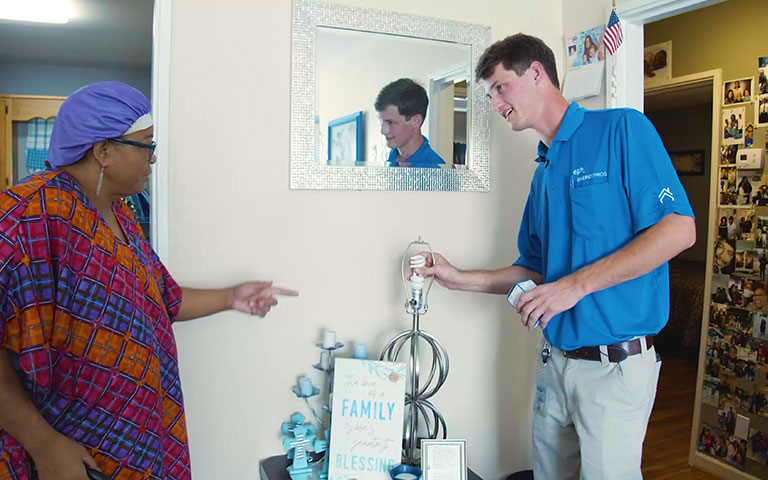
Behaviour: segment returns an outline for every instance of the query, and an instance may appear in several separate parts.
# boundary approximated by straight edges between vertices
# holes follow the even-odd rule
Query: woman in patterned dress
[[[85,464],[110,478],[174,480],[191,479],[184,411],[172,322],[197,318],[230,309],[263,317],[277,302],[274,295],[297,295],[295,291],[275,287],[269,282],[250,282],[226,289],[198,290],[178,286],[152,249],[122,198],[145,189],[155,159],[150,102],[137,90],[119,82],[100,82],[80,89],[63,102],[54,125],[48,159],[54,168],[32,176],[0,194],[0,415],[0,480],[86,480]]]

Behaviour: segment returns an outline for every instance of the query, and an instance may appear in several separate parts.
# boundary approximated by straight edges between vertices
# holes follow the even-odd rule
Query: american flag
[[[612,56],[616,52],[621,45],[623,40],[623,35],[620,22],[615,10],[614,8],[611,12],[610,16],[604,36],[605,47]]]

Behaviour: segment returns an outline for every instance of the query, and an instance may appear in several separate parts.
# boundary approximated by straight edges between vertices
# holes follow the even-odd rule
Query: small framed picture
[[[660,83],[670,79],[672,71],[671,65],[672,61],[672,41],[666,42],[644,47],[644,82],[645,86],[650,86],[656,83]]]
[[[421,466],[423,473],[423,480],[467,480],[466,451],[466,440],[451,440],[425,439],[421,441]]]
[[[758,96],[755,107],[755,127],[764,127],[768,126],[768,94]],[[768,144],[768,140],[766,143]]]
[[[743,134],[745,123],[745,107],[722,109],[722,131],[721,144],[727,145],[736,144],[743,144]]]
[[[329,121],[328,126],[328,165],[340,165],[353,166],[361,164],[363,148],[362,144],[363,120],[363,112],[359,111],[352,114],[348,115]]]
[[[669,152],[670,157],[678,175],[704,175],[704,150],[691,150],[689,151],[683,151]]]
[[[730,80],[723,83],[723,105],[731,105],[749,103],[753,101],[755,97],[755,92],[753,88],[754,84],[754,77],[747,77],[743,78]]]

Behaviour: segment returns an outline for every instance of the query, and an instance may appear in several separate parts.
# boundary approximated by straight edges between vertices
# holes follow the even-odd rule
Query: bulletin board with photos
[[[768,478],[768,278],[768,170],[737,162],[737,157],[747,148],[768,150],[768,119],[761,119],[761,97],[768,97],[766,89],[766,72],[768,57],[760,57],[758,61],[757,83],[749,77],[725,81],[723,86],[719,170],[718,209],[711,290],[711,302],[706,344],[704,375],[701,394],[702,401],[697,449],[758,478]]]

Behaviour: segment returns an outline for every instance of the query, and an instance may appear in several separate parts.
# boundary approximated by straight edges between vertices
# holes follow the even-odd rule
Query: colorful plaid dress
[[[23,387],[45,419],[58,431],[87,448],[105,474],[115,479],[191,479],[186,429],[175,342],[171,324],[180,308],[181,291],[142,235],[131,211],[122,201],[112,206],[130,244],[118,240],[71,177],[61,171],[45,171],[0,194],[0,345],[12,353]],[[0,479],[28,480],[36,478],[31,459],[15,439],[0,429]]]

